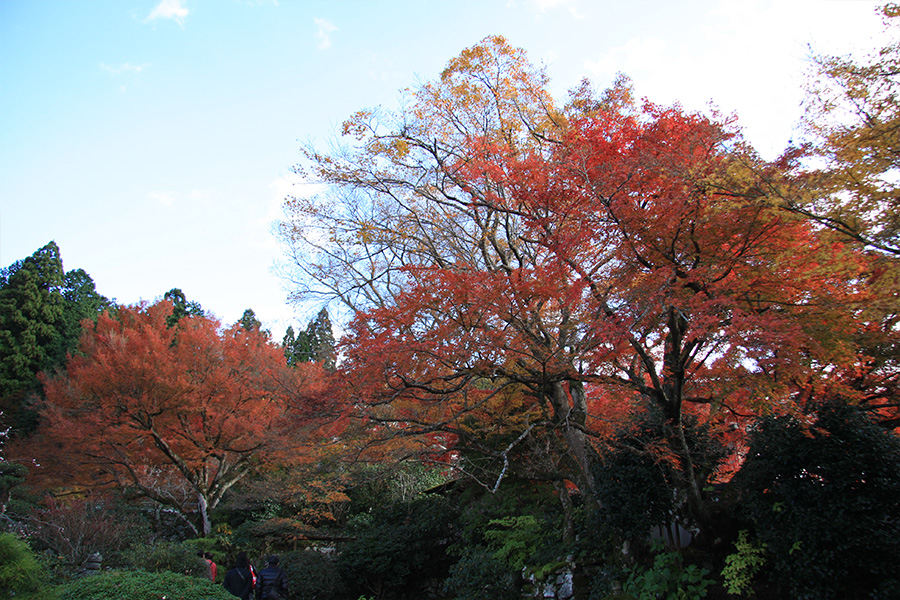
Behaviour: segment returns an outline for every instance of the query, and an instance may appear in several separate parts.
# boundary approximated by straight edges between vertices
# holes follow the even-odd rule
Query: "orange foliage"
[[[288,368],[282,350],[260,333],[235,326],[224,330],[216,320],[205,317],[184,317],[173,327],[165,326],[172,305],[165,301],[149,306],[124,307],[101,316],[94,327],[86,328],[77,353],[69,358],[65,371],[44,379],[47,401],[41,433],[52,453],[41,458],[41,477],[80,486],[115,483],[175,508],[187,516],[199,502],[203,532],[208,532],[208,511],[214,508],[232,485],[263,463],[305,460],[302,448],[310,427],[327,411],[325,374],[314,365]]]
[[[492,36],[451,62],[438,80],[419,87],[409,107],[388,118],[361,112],[347,124],[357,140],[345,151],[327,157],[310,150],[306,156],[335,193],[287,203],[294,220],[282,230],[295,249],[301,271],[321,286],[308,289],[343,301],[357,315],[343,344],[347,394],[372,434],[400,440],[409,452],[438,440],[437,453],[452,461],[460,458],[447,443],[492,460],[495,477],[515,469],[528,476],[571,480],[589,498],[595,447],[634,411],[655,407],[665,416],[666,455],[678,463],[681,489],[693,513],[702,518],[707,467],[694,465],[682,418],[690,414],[712,427],[734,452],[728,469],[738,465],[747,422],[758,414],[802,411],[828,394],[864,401],[866,393],[896,388],[896,365],[878,354],[896,346],[896,324],[867,315],[866,304],[878,299],[871,282],[877,260],[828,234],[807,218],[784,210],[783,192],[792,189],[790,158],[768,164],[740,139],[733,120],[636,102],[624,77],[599,98],[584,84],[564,109],[556,107],[546,91],[546,76],[503,40]],[[860,335],[871,328],[884,336],[883,343],[860,343]]]
[[[478,421],[482,438],[486,431],[506,431],[506,439],[540,422],[544,432],[561,431],[577,412],[577,386],[590,385],[584,428],[598,437],[636,406],[657,405],[677,430],[690,404],[704,407],[696,413],[726,433],[742,432],[748,416],[762,412],[790,410],[803,385],[857,360],[849,339],[858,326],[852,312],[865,295],[858,282],[867,262],[864,256],[823,238],[809,222],[777,209],[765,196],[762,178],[779,176],[774,167],[747,164],[756,160],[724,123],[648,104],[634,113],[596,111],[589,117],[572,122],[554,152],[522,153],[495,139],[471,139],[469,150],[451,170],[458,184],[470,195],[470,218],[501,214],[515,223],[523,248],[506,248],[507,253],[529,253],[497,268],[460,257],[449,265],[414,265],[404,269],[413,283],[389,305],[360,314],[347,341],[348,370],[369,388],[369,417],[403,426],[405,432],[446,431],[467,439],[466,419]],[[699,503],[701,481],[692,480],[690,458],[675,436],[670,441]],[[740,440],[729,441],[739,457]]]

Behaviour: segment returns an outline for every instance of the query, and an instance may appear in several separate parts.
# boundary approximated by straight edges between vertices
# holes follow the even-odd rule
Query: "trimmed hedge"
[[[121,600],[125,598],[129,600],[159,600],[163,597],[167,600],[234,600],[234,596],[227,592],[223,587],[208,580],[169,572],[154,573],[135,571],[110,571],[80,579],[64,586],[58,600]]]

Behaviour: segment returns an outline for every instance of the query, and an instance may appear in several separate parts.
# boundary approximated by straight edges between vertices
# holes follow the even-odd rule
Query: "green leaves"
[[[710,571],[693,564],[684,567],[680,553],[668,552],[659,547],[652,566],[645,569],[635,567],[622,589],[639,600],[698,600],[706,597],[710,585],[714,582],[706,577]]]
[[[788,417],[763,419],[752,432],[746,462],[731,484],[739,494],[738,516],[750,524],[757,546],[765,544],[774,581],[784,593],[798,597],[841,598],[863,593],[879,598],[897,584],[895,558],[900,552],[900,442],[895,435],[882,429],[858,408],[847,406],[827,406],[820,408],[812,424]],[[748,562],[751,550],[745,545],[743,562]]]
[[[735,552],[725,557],[726,566],[721,571],[727,593],[737,595],[752,594],[751,582],[766,561],[766,544],[755,545],[748,540],[748,534],[746,530],[741,530],[735,543]]]
[[[36,416],[30,405],[30,397],[41,393],[37,375],[43,371],[49,371],[65,362],[67,353],[74,350],[81,332],[82,321],[93,320],[111,304],[109,300],[97,293],[93,281],[87,273],[80,268],[65,273],[58,246],[51,242],[27,258],[6,268],[0,281],[0,411],[4,412],[12,425],[19,431],[30,432],[35,425]]]
[[[168,572],[159,573],[110,571],[78,580],[65,586],[59,600],[120,600],[125,597],[134,600],[158,600],[163,597],[172,600],[191,600],[201,598],[205,600],[234,600],[234,596],[220,585],[215,584],[207,579]]]

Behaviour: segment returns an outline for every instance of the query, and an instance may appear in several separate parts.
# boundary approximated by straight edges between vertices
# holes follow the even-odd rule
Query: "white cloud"
[[[316,37],[318,41],[317,47],[320,49],[328,49],[332,44],[330,33],[337,30],[337,27],[325,19],[314,18],[314,22],[317,27]]]
[[[117,66],[109,65],[105,63],[100,63],[100,68],[115,76],[127,73],[131,73],[138,74],[149,65],[147,64],[133,65],[127,62]]]
[[[159,4],[151,11],[146,20],[151,21],[157,19],[169,19],[173,20],[183,27],[185,18],[189,15],[189,10],[183,4],[183,0],[161,0]]]

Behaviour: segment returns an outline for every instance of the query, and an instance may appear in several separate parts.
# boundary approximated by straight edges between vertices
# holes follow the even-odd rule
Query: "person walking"
[[[217,575],[217,565],[213,559],[213,555],[209,552],[205,552],[203,556],[208,566],[207,574],[211,581],[215,582]]]
[[[268,560],[268,566],[259,572],[256,593],[257,600],[287,600],[288,596],[288,587],[286,574],[284,570],[278,566],[280,561],[279,556],[271,556]]]
[[[223,585],[228,592],[242,600],[252,600],[251,597],[254,586],[254,574],[245,552],[240,552],[233,567],[226,574],[223,583]]]

